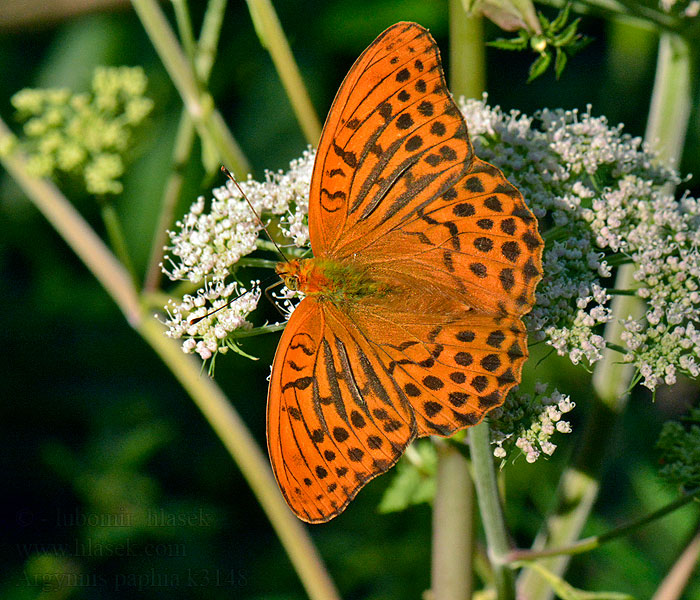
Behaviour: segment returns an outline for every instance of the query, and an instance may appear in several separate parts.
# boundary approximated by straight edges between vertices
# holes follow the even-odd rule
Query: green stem
[[[652,600],[679,600],[681,597],[694,571],[697,567],[698,560],[700,557],[700,531],[698,531],[671,569],[661,584],[652,598]]]
[[[533,549],[539,551],[573,544],[588,519],[599,490],[599,481],[605,458],[611,454],[610,449],[616,424],[626,407],[634,370],[632,366],[621,362],[616,347],[625,347],[620,336],[624,329],[622,324],[629,315],[636,320],[644,314],[644,304],[634,296],[616,295],[611,302],[612,318],[605,328],[605,338],[609,345],[595,368],[592,383],[594,393],[592,409],[585,430],[583,443],[573,465],[564,472],[557,493],[554,508],[533,545]],[[677,162],[682,153],[692,96],[691,87],[693,68],[690,49],[682,39],[671,34],[662,34],[660,41],[657,69],[646,135],[647,141],[658,140],[663,153],[661,158],[669,162]],[[548,583],[531,569],[521,575],[518,582],[518,596],[532,600],[549,600],[553,595]],[[619,267],[614,288],[625,289],[633,287],[635,264],[626,264]],[[561,577],[568,566],[569,556],[561,556],[543,561],[543,567]]]
[[[572,11],[579,14],[594,14],[610,20],[617,20],[632,26],[656,32],[660,30],[672,32],[678,30],[679,26],[678,19],[665,13],[657,11],[650,7],[635,3],[633,7],[617,0],[575,0],[572,4]],[[567,0],[539,0],[543,4],[561,8],[566,4]]]
[[[436,491],[433,506],[431,588],[431,599],[436,600],[468,600],[472,597],[471,540],[473,536],[473,488],[469,473],[468,462],[454,446],[444,443],[436,443],[438,458],[436,481]]]
[[[219,112],[215,108],[213,99],[210,94],[200,91],[198,81],[175,36],[164,14],[155,0],[132,0],[133,5],[146,31],[180,95],[191,118],[199,134],[206,143],[211,143],[221,158],[239,178],[244,178],[250,170],[248,162]]]
[[[216,52],[221,32],[227,4],[227,0],[209,0],[203,20],[202,27],[197,47],[197,52],[195,58],[195,71],[202,81],[208,81],[211,70],[216,56]]]
[[[196,44],[194,38],[189,10],[186,0],[171,0],[174,7],[176,20],[181,42],[188,57],[193,66],[196,54]]]
[[[187,111],[183,110],[181,115],[173,151],[173,162],[171,173],[164,189],[159,216],[152,245],[144,286],[144,291],[153,292],[158,286],[161,274],[160,263],[163,256],[163,248],[167,241],[167,228],[172,225],[175,207],[180,196],[184,182],[183,173],[190,158],[194,141],[194,127]],[[226,0],[210,0],[204,18],[199,43],[191,60],[195,66],[195,70],[200,81],[206,84],[208,82],[215,55],[222,24]],[[189,23],[189,12],[186,20],[182,17],[179,21],[182,37],[189,36],[182,28],[186,25],[182,21]]]
[[[271,260],[259,258],[251,257],[243,257],[236,262],[235,266],[236,268],[243,267],[254,267],[261,268],[274,269],[279,262],[278,260]]]
[[[252,20],[260,42],[269,52],[302,130],[308,143],[317,146],[321,131],[321,125],[310,99],[299,70],[271,0],[247,0],[248,5]]]
[[[111,247],[113,251],[129,273],[135,284],[138,280],[135,269],[132,262],[120,220],[113,203],[108,200],[101,202],[101,212],[104,225]]]
[[[453,94],[457,97],[463,96],[467,98],[481,99],[483,93],[486,88],[486,66],[483,24],[483,18],[478,14],[471,16],[466,13],[462,0],[449,0],[450,46],[450,87]]]
[[[275,253],[279,256],[278,250],[274,243],[268,240],[258,238],[256,241],[256,247],[261,250],[271,251]],[[284,252],[287,257],[291,257],[298,258],[303,257],[308,254],[308,250],[303,248],[291,247],[285,247]]]
[[[493,457],[493,452],[490,442],[490,434],[487,422],[483,422],[467,430],[472,460],[473,474],[479,509],[486,537],[489,557],[492,565],[497,596],[497,600],[515,600],[515,594],[513,573],[504,560],[510,549],[498,488]]]
[[[191,396],[238,465],[266,513],[311,598],[315,600],[337,600],[339,596],[306,530],[287,507],[277,487],[267,460],[231,404],[214,382],[200,373],[200,364],[193,357],[183,354],[178,343],[164,335],[163,327],[144,309],[128,272],[70,203],[51,182],[28,175],[25,158],[19,151],[11,155],[0,158],[1,163],[22,188],[29,198],[93,274],[120,308],[129,323],[162,359]],[[0,139],[12,135],[4,122],[0,119]]]
[[[236,339],[241,339],[250,337],[254,337],[259,335],[263,335],[276,332],[281,331],[286,327],[286,323],[279,323],[281,324],[267,325],[258,327],[248,330],[243,330],[233,333],[232,337]]]
[[[194,127],[187,113],[183,111],[180,118],[173,151],[173,159],[171,171],[162,194],[160,210],[153,238],[146,276],[144,283],[144,291],[151,292],[158,288],[161,274],[160,264],[163,257],[163,249],[168,240],[167,230],[173,223],[175,208],[180,197],[184,181],[184,171],[191,154],[194,141]]]
[[[566,547],[556,548],[549,548],[545,550],[515,550],[509,553],[506,561],[511,563],[522,560],[532,560],[560,555],[574,555],[584,553],[597,548],[607,542],[621,537],[667,515],[689,503],[700,496],[700,489],[695,489],[663,507],[643,517],[636,519],[629,523],[597,536],[592,536],[578,541]]]

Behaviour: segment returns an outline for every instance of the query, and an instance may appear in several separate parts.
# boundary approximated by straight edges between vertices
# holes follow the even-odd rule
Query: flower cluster
[[[522,192],[539,220],[546,246],[543,258],[544,278],[537,289],[537,305],[527,318],[530,330],[575,364],[584,359],[590,364],[600,359],[605,345],[601,327],[611,319],[609,303],[613,294],[635,294],[647,307],[642,317],[624,314],[624,361],[634,364],[646,386],[653,390],[659,383],[674,383],[678,370],[695,377],[700,371],[700,256],[697,249],[700,242],[700,202],[687,196],[677,201],[668,188],[682,182],[677,172],[661,164],[656,155],[640,141],[622,132],[621,126],[611,128],[604,118],[562,110],[543,110],[533,118],[516,112],[508,114],[477,101],[468,101],[463,107],[478,155],[498,166]],[[612,266],[626,263],[632,268],[632,285],[627,289],[611,289]]]
[[[528,463],[534,463],[542,454],[552,455],[557,446],[550,440],[556,431],[563,434],[572,432],[569,421],[562,420],[562,416],[572,410],[575,406],[568,395],[564,395],[555,389],[551,394],[547,394],[547,385],[539,383],[535,386],[535,395],[521,394],[517,390],[509,395],[504,405],[489,412],[489,418],[491,425],[492,441],[495,445],[494,456],[503,460],[517,447],[525,456]]]
[[[256,307],[260,297],[260,281],[252,281],[250,291],[236,283],[226,285],[220,281],[213,284],[207,284],[198,290],[195,296],[186,293],[181,302],[170,301],[165,308],[168,316],[166,323],[168,327],[167,336],[175,338],[185,338],[181,348],[187,353],[195,352],[204,360],[211,359],[217,352],[226,353],[230,348],[242,354],[234,339],[229,337],[235,330],[250,330],[253,324],[245,319]]]
[[[700,408],[694,408],[690,412],[685,425],[676,421],[670,421],[664,424],[657,445],[661,453],[661,464],[660,475],[672,484],[681,486],[687,490],[697,489],[700,485]]]
[[[259,239],[262,226],[255,213],[264,220],[277,219],[280,233],[297,246],[308,245],[308,196],[314,153],[309,150],[299,159],[292,161],[287,172],[267,173],[263,183],[250,179],[239,184],[254,209],[255,214],[233,182],[213,190],[214,198],[205,212],[205,198],[200,197],[192,205],[189,212],[176,224],[176,230],[169,232],[170,244],[162,268],[171,280],[183,280],[202,287],[194,296],[187,294],[181,302],[172,302],[166,307],[168,336],[183,340],[182,349],[186,352],[197,352],[204,360],[232,346],[229,334],[239,327],[248,328],[252,325],[245,318],[256,308],[260,295],[259,282],[252,282],[248,292],[236,285],[226,283],[238,267],[245,266],[244,257],[256,250],[261,244]]]
[[[134,128],[139,125],[152,109],[152,101],[144,97],[147,81],[142,69],[138,67],[96,68],[92,82],[92,92],[75,94],[67,89],[25,89],[12,96],[12,103],[24,125],[25,140],[19,146],[27,154],[29,167],[36,176],[50,176],[60,174],[81,175],[86,189],[91,194],[118,194],[123,190],[119,178],[124,172],[124,157],[130,144]]]

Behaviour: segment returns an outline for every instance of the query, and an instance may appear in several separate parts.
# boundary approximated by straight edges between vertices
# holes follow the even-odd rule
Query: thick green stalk
[[[478,13],[473,16],[468,15],[464,8],[462,0],[449,0],[450,46],[450,87],[453,94],[458,97],[463,96],[467,98],[480,99],[486,87],[486,70],[485,47],[483,29],[483,18]]]
[[[310,597],[316,600],[337,600],[339,596],[306,530],[285,504],[274,480],[267,460],[231,404],[214,382],[201,374],[200,364],[190,356],[184,354],[176,341],[166,337],[163,328],[143,306],[128,272],[70,203],[51,182],[28,175],[25,157],[18,152],[0,158],[1,163],[23,189],[29,198],[93,274],[120,308],[129,323],[157,353],[191,396],[224,444],[256,495],[290,558]],[[0,140],[11,134],[4,122],[0,119]]]
[[[321,125],[311,101],[283,30],[271,0],[247,0],[248,7],[258,36],[262,44],[269,52],[298,121],[308,143],[314,146],[318,144],[321,131]]]
[[[440,442],[437,446],[438,461],[436,479],[436,491],[433,505],[431,587],[431,600],[467,600],[471,599],[473,581],[471,565],[471,558],[474,521],[473,516],[473,488],[469,472],[468,462],[453,445]]]
[[[248,161],[215,106],[213,99],[209,93],[201,91],[193,69],[183,52],[164,14],[155,0],[132,0],[133,5],[150,39],[181,97],[186,108],[200,136],[217,150],[222,161],[240,178],[245,177],[250,170]]]
[[[625,410],[634,370],[630,365],[622,363],[620,353],[608,348],[595,368],[592,383],[594,393],[592,409],[586,427],[584,441],[573,466],[566,470],[561,479],[554,508],[533,545],[534,551],[569,545],[578,539],[581,530],[588,519],[599,490],[599,481],[605,458],[609,455],[615,426],[621,413]],[[682,153],[692,99],[693,65],[690,48],[684,40],[672,34],[662,34],[660,40],[656,76],[645,138],[661,150],[661,158],[672,163],[677,162]],[[644,305],[634,296],[619,295],[614,297],[611,305],[613,319],[605,328],[605,338],[610,344],[625,347],[619,336],[623,330],[620,324],[629,315],[636,319],[644,314]],[[531,600],[549,600],[552,596],[551,588],[544,579],[529,569],[518,580],[518,595]],[[634,264],[620,266],[614,288],[627,289],[634,286]],[[561,576],[568,566],[569,556],[562,556],[542,561],[545,568]]]
[[[433,508],[432,562],[431,569],[431,590],[434,600],[465,600],[472,597],[473,578],[472,574],[475,534],[474,529],[473,490],[467,461],[450,445],[439,445],[438,450],[437,485]],[[467,16],[460,0],[450,0],[450,60],[452,68],[450,79],[452,91],[456,96],[480,97],[483,91],[485,67],[483,35],[480,17],[472,18]]]
[[[476,489],[479,510],[486,536],[488,553],[492,566],[497,596],[497,600],[515,600],[514,578],[512,570],[507,566],[506,557],[510,550],[510,545],[506,529],[497,482],[494,464],[493,450],[490,441],[490,433],[487,421],[483,421],[479,425],[472,427],[468,430],[468,436],[472,461],[474,482]]]

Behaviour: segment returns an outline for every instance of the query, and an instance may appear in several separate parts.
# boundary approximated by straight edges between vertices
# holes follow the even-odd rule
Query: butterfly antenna
[[[221,168],[222,172],[229,178],[240,192],[258,221],[261,227],[265,232],[270,241],[271,241],[284,261],[289,263],[289,259],[286,257],[281,248],[273,238],[260,216],[237,181],[227,168],[222,165]]]

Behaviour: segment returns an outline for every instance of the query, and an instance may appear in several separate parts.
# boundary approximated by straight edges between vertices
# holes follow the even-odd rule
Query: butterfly
[[[535,288],[541,277],[543,244],[535,218],[518,191],[499,170],[475,157],[464,119],[446,86],[437,45],[427,30],[416,23],[402,22],[387,29],[360,55],[341,85],[325,122],[312,173],[308,220],[313,258],[278,263],[276,270],[289,289],[302,291],[305,296],[289,318],[275,354],[268,395],[267,441],[274,474],[288,505],[300,519],[312,523],[328,521],[340,513],[368,481],[391,468],[414,438],[433,435],[446,436],[480,422],[487,412],[503,403],[509,390],[520,381],[522,366],[528,355],[526,330],[521,317],[533,307]]]

